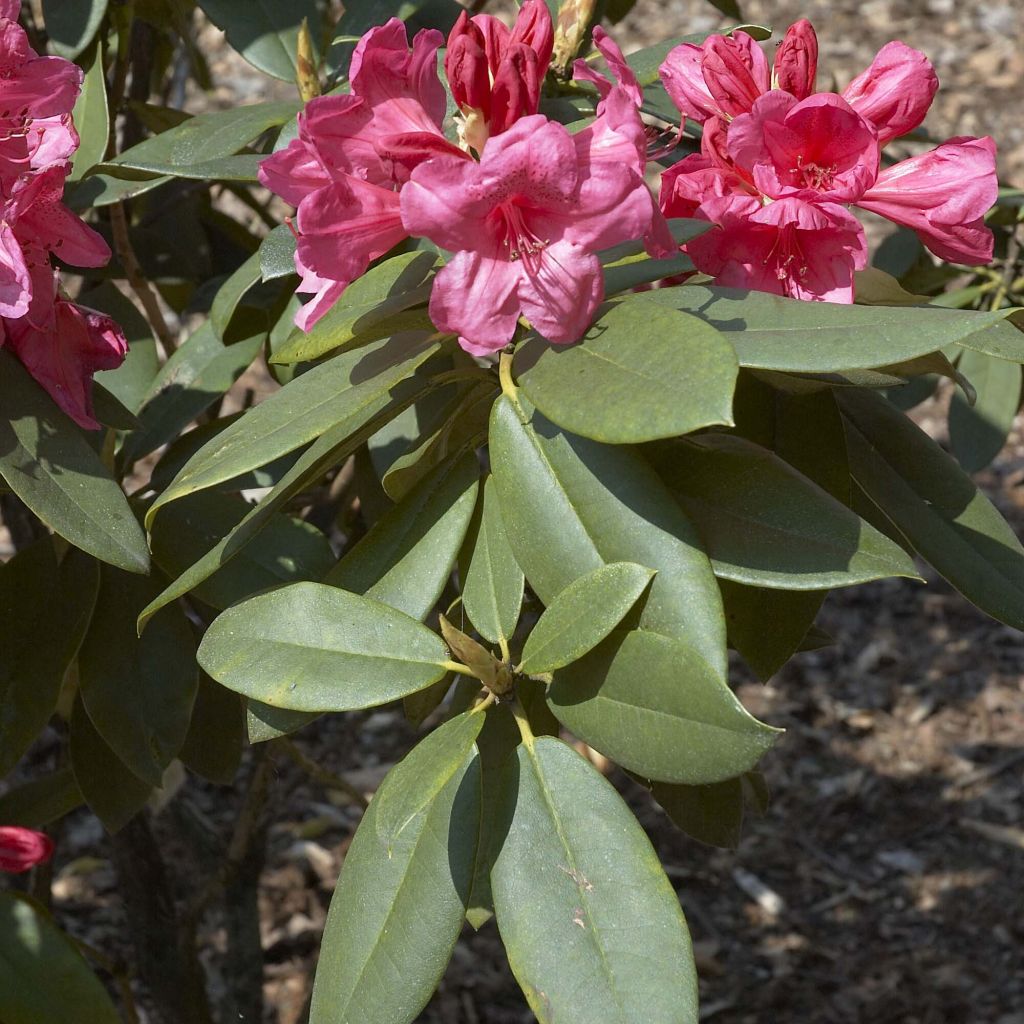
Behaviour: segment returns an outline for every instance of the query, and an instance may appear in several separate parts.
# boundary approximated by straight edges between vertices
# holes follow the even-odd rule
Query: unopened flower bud
[[[567,77],[574,60],[582,47],[596,14],[596,0],[564,0],[560,7],[554,34],[552,64],[555,73],[561,77]]]

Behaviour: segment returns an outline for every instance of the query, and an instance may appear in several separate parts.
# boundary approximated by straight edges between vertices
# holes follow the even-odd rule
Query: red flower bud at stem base
[[[52,840],[42,832],[15,826],[0,826],[0,871],[19,873],[26,871],[38,864],[50,859],[54,848]]]

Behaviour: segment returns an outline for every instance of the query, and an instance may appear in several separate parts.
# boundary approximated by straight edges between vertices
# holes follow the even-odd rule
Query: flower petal
[[[924,54],[897,40],[887,44],[879,51],[869,68],[851,82],[842,93],[844,99],[877,130],[881,146],[909,132],[921,124],[938,88],[938,81],[932,65]]]
[[[773,66],[772,87],[788,92],[798,99],[803,99],[815,92],[816,73],[818,54],[818,41],[812,25],[807,19],[801,19],[789,27],[776,53]]]
[[[460,251],[437,275],[433,285],[429,308],[430,317],[439,330],[459,334],[459,344],[473,355],[482,356],[498,351],[511,339],[515,331],[520,309],[517,288],[522,271],[521,264],[509,262],[495,245],[480,251]]]
[[[604,288],[600,262],[595,255],[567,241],[561,241],[549,246],[542,252],[535,272],[520,277],[519,296],[524,314],[534,329],[549,341],[556,344],[567,344],[577,341],[589,327],[595,312],[604,297]]]
[[[995,161],[995,143],[990,137],[979,138],[961,137],[952,139],[928,153],[901,162],[883,171],[874,186],[857,201],[858,206],[913,229],[928,248],[940,258],[958,263],[979,264],[990,262],[993,252],[993,234],[981,221],[996,200],[998,188]]]

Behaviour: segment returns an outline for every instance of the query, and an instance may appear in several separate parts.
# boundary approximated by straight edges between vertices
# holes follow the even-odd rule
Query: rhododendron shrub
[[[84,807],[101,821],[137,960],[112,989],[132,1020],[136,992],[169,1024],[261,1018],[258,876],[284,758],[352,803],[354,826],[331,834],[345,848],[312,986],[310,1024],[413,1022],[431,998],[464,928],[496,928],[527,1003],[540,1022],[697,1022],[699,995],[685,908],[632,812],[642,792],[682,830],[709,845],[736,846],[745,814],[764,812],[763,759],[787,763],[787,736],[743,707],[731,687],[730,650],[764,681],[803,650],[829,642],[814,621],[829,590],[931,569],[996,620],[1024,629],[1024,547],[971,478],[999,452],[1021,400],[1020,191],[998,185],[991,137],[934,140],[922,125],[940,83],[926,54],[894,40],[841,92],[826,92],[813,26],[735,26],[630,52],[592,3],[526,0],[508,25],[477,4],[351,4],[335,25],[320,4],[121,4],[29,5],[0,0],[0,777],[0,961],[19,963],[23,985],[0,987],[0,1020],[117,1020],[113,998],[45,905],[50,879],[79,854],[65,816]],[[343,714],[351,737],[375,708],[405,753],[370,794],[312,760]],[[274,102],[193,103],[210,76],[197,45],[217,26]],[[940,445],[905,413],[935,393],[949,397],[948,444]],[[894,232],[869,249],[863,215],[888,219]]]

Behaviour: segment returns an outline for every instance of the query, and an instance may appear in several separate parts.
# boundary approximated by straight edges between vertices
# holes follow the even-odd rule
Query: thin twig
[[[308,757],[288,737],[281,737],[273,741],[275,749],[280,750],[313,779],[327,788],[337,790],[344,793],[364,810],[368,807],[368,800],[354,785],[342,777],[324,768]]]
[[[245,859],[253,837],[257,833],[268,796],[273,767],[265,749],[261,745],[257,750],[258,761],[236,821],[225,858],[218,871],[210,877],[187,909],[184,916],[186,925],[194,932],[204,911],[216,894],[224,889]]]
[[[123,204],[117,203],[110,206],[110,218],[114,248],[126,274],[129,284],[142,305],[149,323],[169,358],[177,348],[176,340],[164,317],[155,291],[143,272],[130,241],[127,217]]]

